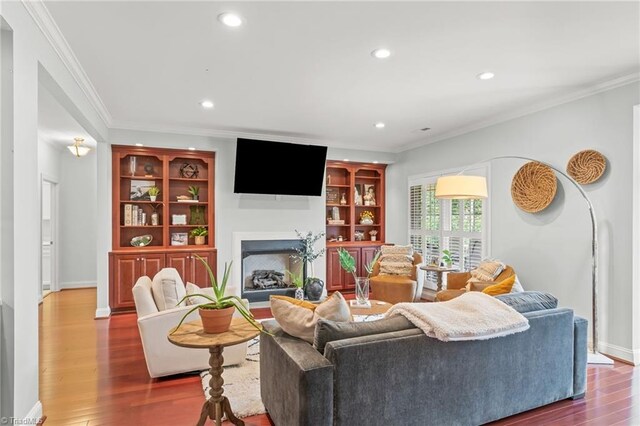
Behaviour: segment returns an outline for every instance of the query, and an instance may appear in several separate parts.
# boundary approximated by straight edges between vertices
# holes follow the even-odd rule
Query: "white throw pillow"
[[[213,288],[210,287],[202,288],[190,282],[187,282],[186,287],[186,294],[189,295],[203,294],[212,298],[215,299],[215,294],[214,296]],[[209,300],[203,297],[190,297],[186,300],[188,305],[197,305],[210,302]]]
[[[515,293],[522,292],[525,290],[519,281],[517,274],[515,277],[515,281],[510,293]]]
[[[159,311],[162,311],[173,308],[177,306],[185,306],[187,302],[177,303],[186,295],[186,291],[182,283],[177,283],[175,279],[169,278],[162,278],[154,277],[152,284],[152,291],[154,300]]]

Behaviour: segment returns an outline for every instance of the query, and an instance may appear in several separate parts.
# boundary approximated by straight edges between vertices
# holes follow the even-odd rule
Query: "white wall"
[[[13,144],[13,172],[16,189],[13,193],[13,217],[3,212],[3,242],[6,224],[18,238],[13,238],[13,269],[20,272],[13,282],[13,299],[3,305],[3,317],[8,312],[12,313],[12,325],[15,329],[15,338],[8,350],[14,354],[13,366],[9,366],[16,380],[12,383],[13,397],[12,406],[3,408],[3,416],[25,417],[39,412],[38,393],[38,302],[39,275],[37,265],[33,260],[39,258],[40,242],[39,227],[33,225],[39,223],[39,180],[37,164],[37,153],[38,79],[40,66],[47,71],[60,86],[76,107],[75,113],[83,115],[82,121],[91,123],[95,139],[100,141],[104,140],[107,133],[106,127],[92,107],[82,90],[28,13],[24,2],[6,2],[2,1],[0,13],[13,30],[13,140],[2,140],[3,144]]]
[[[49,177],[57,182],[59,181],[60,171],[60,164],[61,148],[39,138],[38,143],[38,167],[39,175],[45,175],[45,177]]]
[[[640,101],[639,84],[634,83],[503,123],[402,153],[394,164],[387,171],[387,206],[403,206],[400,210],[387,209],[387,239],[402,242],[407,242],[407,179],[410,175],[464,166],[499,155],[521,155],[548,162],[563,170],[569,158],[579,150],[593,148],[603,153],[608,158],[608,171],[598,183],[584,187],[593,203],[598,217],[600,248],[600,309],[599,328],[602,351],[632,361],[632,260],[631,256],[632,138],[632,108]],[[496,160],[491,163],[491,254],[514,266],[525,288],[551,292],[558,297],[561,305],[574,308],[579,315],[590,318],[591,306],[591,252],[590,221],[585,202],[570,182],[560,179],[556,199],[549,208],[538,214],[527,214],[515,207],[510,196],[510,180],[523,162],[516,160]]]

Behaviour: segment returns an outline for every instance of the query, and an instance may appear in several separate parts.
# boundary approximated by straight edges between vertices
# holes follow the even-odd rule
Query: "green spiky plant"
[[[356,262],[354,258],[348,251],[343,248],[338,248],[339,260],[341,266],[347,273],[351,273],[357,282],[356,267]],[[365,269],[367,272],[367,278],[371,278],[370,277],[373,271],[373,268],[378,259],[380,255],[380,251],[377,251],[373,258],[369,263],[365,265]]]
[[[297,288],[303,288],[304,284],[303,275],[301,270],[299,273],[295,274],[288,270],[286,270],[286,273],[290,276],[291,280],[291,283]]]
[[[195,257],[202,262],[206,269],[209,276],[214,295],[213,298],[207,295],[201,294],[185,295],[178,303],[178,305],[189,298],[194,297],[206,298],[208,302],[196,305],[183,316],[178,325],[171,334],[175,333],[182,324],[188,315],[198,309],[223,309],[231,307],[235,307],[242,316],[254,327],[259,331],[263,331],[262,327],[255,319],[253,315],[245,306],[242,301],[238,296],[224,295],[231,270],[232,263],[225,263],[223,278],[220,283],[217,281],[211,268],[205,259],[196,254]]]
[[[189,186],[187,192],[191,195],[194,200],[198,199],[199,193],[199,187],[197,186]]]
[[[208,235],[208,231],[207,228],[201,226],[196,228],[195,228],[190,231],[190,235],[193,237],[200,236],[206,236]]]
[[[151,196],[158,196],[160,192],[160,189],[156,186],[154,186],[150,188],[149,187],[148,194]]]

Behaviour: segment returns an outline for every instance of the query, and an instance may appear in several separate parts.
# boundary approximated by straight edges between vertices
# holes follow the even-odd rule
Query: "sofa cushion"
[[[492,296],[498,296],[496,295],[506,294],[510,293],[515,282],[515,275],[513,275],[498,283],[489,286],[483,289],[482,293]]]
[[[186,295],[186,291],[182,283],[178,283],[175,278],[160,278],[154,277],[152,284],[152,291],[154,300],[159,311],[162,311],[180,306],[185,306],[186,302],[177,303]]]
[[[413,268],[413,249],[412,245],[403,246],[399,246],[382,246],[380,260],[379,262],[381,275],[410,275]]]
[[[213,288],[209,287],[202,288],[190,282],[187,282],[186,287],[186,294],[191,296],[201,294],[215,299],[215,295],[213,291]],[[198,305],[203,303],[207,303],[210,301],[203,297],[189,297],[186,301],[186,305]]]
[[[472,278],[477,281],[486,282],[494,281],[497,276],[505,269],[505,264],[498,260],[484,259],[476,268],[470,271]]]
[[[271,296],[270,299],[271,310],[274,317],[286,333],[304,340],[310,343],[313,343],[316,324],[320,318],[324,318],[335,321],[351,321],[351,315],[349,306],[340,292],[335,292],[323,302],[317,305],[312,303],[283,296]]]
[[[416,327],[408,320],[402,316],[393,316],[395,317],[384,318],[379,320],[366,322],[337,322],[324,319],[320,319],[316,325],[313,345],[319,352],[324,353],[324,349],[326,344],[333,341],[356,337],[392,332],[413,328]]]
[[[530,312],[540,310],[553,309],[557,308],[558,302],[557,298],[548,293],[533,291],[524,291],[519,293],[513,293],[496,296],[496,299],[500,300],[513,308],[520,313]]]

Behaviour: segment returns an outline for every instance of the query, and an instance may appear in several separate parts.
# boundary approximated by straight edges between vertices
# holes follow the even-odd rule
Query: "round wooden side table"
[[[238,426],[244,426],[244,422],[234,415],[227,397],[223,395],[223,387],[224,381],[222,377],[223,369],[223,348],[246,342],[258,336],[260,332],[243,318],[233,318],[230,328],[227,332],[216,334],[209,334],[204,332],[201,321],[199,320],[182,324],[178,330],[173,334],[175,327],[169,331],[168,340],[175,345],[188,348],[208,348],[210,353],[210,398],[204,403],[197,426],[203,426],[209,417],[218,426],[222,425],[222,414],[226,414],[230,422]]]
[[[387,302],[371,299],[370,298],[371,307],[363,307],[355,306],[350,304],[350,310],[352,315],[378,315],[386,313],[393,305]]]

